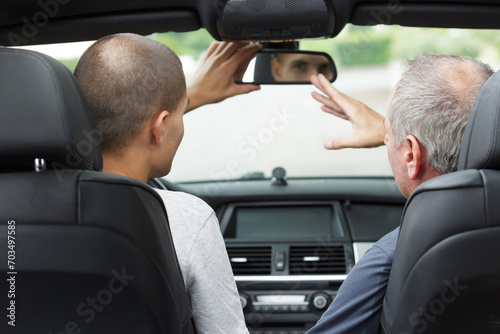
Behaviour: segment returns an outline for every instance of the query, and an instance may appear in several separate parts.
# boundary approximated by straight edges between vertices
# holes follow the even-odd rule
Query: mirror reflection
[[[328,54],[320,52],[280,49],[264,49],[259,51],[248,67],[243,79],[242,83],[266,84],[309,84],[311,75],[323,74],[331,83],[335,80],[337,75],[334,63],[332,59]]]
[[[270,61],[271,73],[275,81],[283,82],[284,81],[310,81],[310,77],[313,75],[323,74],[329,80],[333,80],[333,70],[328,59],[323,55],[295,53],[277,53]]]

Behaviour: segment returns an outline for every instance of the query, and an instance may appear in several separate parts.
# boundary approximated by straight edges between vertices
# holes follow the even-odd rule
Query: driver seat
[[[496,72],[483,86],[475,101],[463,138],[457,172],[434,178],[421,185],[412,193],[404,209],[400,231],[381,316],[381,328],[383,333],[500,333],[500,145],[500,72]]]
[[[194,333],[190,305],[177,260],[163,203],[157,193],[145,184],[129,178],[101,173],[102,157],[94,125],[86,102],[74,76],[66,67],[51,57],[31,51],[2,48],[0,52],[0,98],[2,102],[0,129],[0,271],[1,308],[5,314],[0,326],[0,332],[5,333],[13,330],[18,333]]]

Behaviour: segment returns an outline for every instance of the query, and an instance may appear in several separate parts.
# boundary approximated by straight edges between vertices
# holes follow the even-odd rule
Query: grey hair
[[[493,71],[490,66],[470,57],[432,54],[424,53],[406,62],[406,68],[390,102],[388,114],[394,139],[394,145],[397,149],[404,142],[407,135],[412,134],[424,145],[428,152],[427,163],[436,171],[443,174],[455,171],[457,167],[459,152],[464,131],[475,99],[485,81],[492,75]]]

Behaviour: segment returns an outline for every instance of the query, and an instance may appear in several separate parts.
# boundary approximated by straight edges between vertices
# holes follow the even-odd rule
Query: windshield
[[[284,86],[262,85],[260,91],[232,98],[215,105],[205,106],[184,116],[185,137],[174,160],[173,168],[167,179],[171,181],[219,180],[259,177],[271,177],[272,170],[277,166],[285,168],[288,177],[392,176],[385,148],[329,150],[323,149],[323,142],[331,137],[349,136],[353,132],[350,123],[321,111],[320,104],[311,98],[312,85],[292,85]],[[430,52],[472,56],[490,64],[496,70],[499,59],[498,47],[500,35],[499,31],[486,31],[458,29],[438,29],[406,28],[394,26],[358,27],[350,25],[346,27],[341,34],[332,40],[300,41],[300,49],[328,52],[333,57],[338,69],[338,77],[333,85],[340,91],[361,101],[381,114],[385,114],[387,99],[392,88],[400,77],[403,59],[414,57],[423,51]]]
[[[284,167],[287,176],[292,178],[360,176],[392,176],[385,148],[329,150],[323,149],[323,141],[333,137],[349,136],[352,132],[351,123],[320,111],[320,104],[311,97],[311,92],[316,89],[311,85],[262,85],[260,91],[230,98],[217,104],[203,106],[184,116],[185,134],[174,160],[171,172],[166,178],[174,182],[207,181],[262,177],[269,178],[274,167]],[[498,69],[500,35],[499,31],[483,30],[406,28],[393,26],[358,27],[349,25],[335,39],[300,41],[300,49],[322,51],[330,54],[336,63],[338,75],[334,85],[338,90],[366,104],[384,116],[389,93],[400,76],[402,60],[413,57],[424,51],[430,52],[472,56],[492,65],[494,70]],[[196,67],[196,62],[212,40],[205,30],[195,32],[155,34],[150,37],[169,45],[180,57],[188,79]],[[78,43],[78,47],[63,45],[53,45],[48,48],[29,47],[55,56],[73,70],[79,56],[90,43]]]
[[[185,132],[183,141],[174,160],[172,171],[167,179],[174,180],[207,180],[236,179],[260,172],[269,178],[273,169],[278,166],[285,168],[288,177],[306,177],[358,175],[392,175],[387,159],[385,147],[373,149],[328,151],[322,145],[325,140],[334,136],[348,136],[352,130],[349,123],[322,112],[319,104],[311,98],[312,85],[262,86],[260,91],[232,98],[215,105],[206,106],[184,116]],[[375,70],[367,71],[352,68],[350,77],[340,78],[336,86],[340,90],[363,99],[380,113],[384,113],[386,101],[393,79],[382,71]]]

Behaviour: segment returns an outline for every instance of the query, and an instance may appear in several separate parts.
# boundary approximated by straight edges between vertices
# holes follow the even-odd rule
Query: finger
[[[312,97],[317,101],[339,112],[342,112],[343,114],[343,109],[334,101],[329,98],[317,93],[318,92],[311,92]]]
[[[243,77],[247,70],[248,66],[250,62],[254,57],[254,55],[250,55],[252,56],[248,57],[239,64],[234,74],[234,80],[237,81],[242,81]]]
[[[326,104],[334,103],[337,107],[336,109],[340,109],[337,104],[328,97],[325,96],[318,93],[314,91],[312,93],[311,91],[311,96],[317,101],[321,103]]]
[[[319,89],[324,93],[330,96],[331,97],[335,94],[340,92],[334,88],[330,82],[321,74],[310,77],[311,78],[311,82]]]
[[[352,136],[350,137],[336,137],[326,140],[323,144],[324,148],[330,150],[334,150],[346,148],[357,148],[356,143],[356,138]]]
[[[318,88],[319,88],[324,92],[331,97],[335,96],[336,95],[344,95],[334,88],[332,84],[323,76],[325,75],[319,74],[317,78],[318,80]]]
[[[312,77],[311,75],[311,83],[317,88],[324,93],[327,94],[326,90],[323,87],[319,80],[317,75],[313,75]]]
[[[342,111],[338,111],[329,107],[325,105],[323,105],[322,107],[321,105],[321,110],[325,112],[333,115],[342,119],[350,121],[349,117]]]
[[[215,41],[211,43],[205,54],[205,58],[207,58],[211,56],[212,54],[216,52],[216,51],[222,43],[223,42],[219,42]]]
[[[229,42],[221,52],[221,57],[225,60],[229,59],[230,58],[241,49],[248,45],[248,43],[240,42]]]
[[[261,47],[262,46],[258,46],[239,51],[242,53],[249,53],[249,55],[244,59],[240,62],[239,61],[239,57],[235,58],[234,62],[237,66],[234,77],[236,81],[241,81],[251,61],[255,58],[256,54],[256,53]]]
[[[230,43],[228,42],[222,41],[224,42],[218,42],[217,48],[216,49],[214,53],[216,55],[217,55],[223,52],[227,48]]]
[[[246,62],[247,62],[247,65],[254,57],[256,52],[260,50],[263,46],[259,44],[249,44],[240,49],[238,52],[234,53],[230,59],[227,61],[231,64],[227,64],[231,67],[232,70],[236,70],[240,65]]]
[[[235,84],[234,88],[232,89],[232,93],[230,96],[238,95],[242,94],[246,94],[253,91],[260,90],[260,86],[259,85],[249,84]]]
[[[346,96],[335,88],[333,86],[323,74],[319,74],[318,76],[319,88],[333,100],[335,100],[339,106],[343,108],[347,106],[345,105],[349,102],[347,96]]]
[[[310,79],[312,84],[318,88],[319,90],[320,86],[319,88],[319,83],[318,76],[316,75],[312,75]]]
[[[320,80],[318,76],[313,76],[315,77],[311,77],[311,81],[315,86],[317,88],[329,97],[325,97],[319,102],[326,103],[323,99],[327,99],[333,103],[334,103],[334,107],[337,109],[344,109],[344,107],[347,107],[345,102],[343,106],[340,105],[337,100],[343,97],[343,94],[336,90],[329,82],[326,84]],[[318,94],[317,96],[322,96]],[[314,95],[312,96],[316,98]]]

